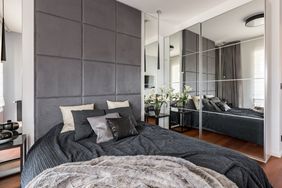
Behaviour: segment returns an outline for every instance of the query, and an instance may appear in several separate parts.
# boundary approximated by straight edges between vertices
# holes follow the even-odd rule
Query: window
[[[265,93],[264,78],[264,71],[265,65],[264,50],[262,49],[258,50],[257,49],[254,53],[254,64],[255,62],[254,71],[255,80],[254,83],[254,99],[253,97],[255,107],[264,107],[264,97]]]

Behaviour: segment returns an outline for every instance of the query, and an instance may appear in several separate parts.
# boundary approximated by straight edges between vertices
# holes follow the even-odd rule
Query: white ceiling
[[[203,36],[212,40],[216,42],[216,44],[224,43],[239,40],[244,40],[260,36],[264,34],[264,26],[254,27],[245,27],[245,19],[255,14],[264,12],[264,0],[253,0],[253,1],[235,9],[216,17],[211,19],[207,21],[202,24],[202,28]]]
[[[149,14],[156,15],[156,11],[161,10],[162,12],[161,17],[162,21],[168,22],[169,23],[173,25],[179,25],[187,21],[187,20],[199,15],[199,13],[205,12],[221,3],[228,1],[234,1],[232,0],[117,0],[119,1],[143,11]]]
[[[9,32],[10,31],[21,33],[22,31],[22,0],[5,0],[5,20],[6,28]],[[0,11],[1,19],[3,15],[2,10],[2,0],[0,2]]]

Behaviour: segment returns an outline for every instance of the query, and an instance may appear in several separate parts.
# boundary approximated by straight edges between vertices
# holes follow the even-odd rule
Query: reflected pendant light
[[[144,72],[146,72],[146,23],[150,20],[145,19],[144,24]]]
[[[158,47],[157,51],[158,55],[157,62],[157,69],[160,70],[160,36],[159,38],[160,34],[160,17],[161,11],[159,10],[157,10],[158,20]]]
[[[6,61],[6,51],[5,36],[5,28],[4,13],[4,0],[2,0],[2,11],[3,15],[2,20],[2,33],[1,48],[1,61]]]

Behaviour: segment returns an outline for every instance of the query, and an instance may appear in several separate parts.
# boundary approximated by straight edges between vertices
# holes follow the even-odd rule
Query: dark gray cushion
[[[222,112],[222,110],[215,104],[217,103],[211,100],[210,101],[211,105],[213,106],[214,110],[218,112]]]
[[[76,141],[89,137],[93,132],[93,131],[87,119],[87,118],[92,117],[101,116],[105,115],[105,114],[104,110],[84,110],[80,111],[72,111],[73,116],[74,120],[75,130],[75,134],[74,136]]]
[[[227,111],[231,109],[226,103],[222,102],[216,102],[218,103],[214,103],[223,111]]]
[[[109,127],[113,135],[114,139],[116,141],[126,137],[133,136],[138,134],[138,132],[135,127],[136,126],[132,124],[131,120],[127,117],[124,117],[120,118],[107,118],[108,127]]]
[[[206,98],[202,99],[203,106],[203,110],[206,111],[215,111],[215,110],[213,106],[210,102],[209,99],[204,99]]]
[[[128,117],[131,122],[134,126],[137,126],[137,123],[132,111],[131,107],[125,107],[121,108],[109,109],[105,110],[106,114],[113,113],[119,113],[120,115],[120,116],[124,117]]]

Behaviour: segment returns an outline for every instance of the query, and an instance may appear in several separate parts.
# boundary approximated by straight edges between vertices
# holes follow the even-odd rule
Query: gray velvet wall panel
[[[95,103],[95,108],[107,108],[106,100],[124,100],[129,99],[134,111],[135,116],[140,120],[141,111],[141,12],[135,9],[115,1],[116,0],[35,0],[35,83],[35,139],[39,138],[55,125],[63,121],[58,106],[65,105],[71,105],[91,103]]]
[[[36,44],[36,53],[38,54],[58,56],[62,57],[81,58],[81,24],[79,23],[53,16],[42,13],[36,13],[36,40],[35,38]]]
[[[98,28],[92,26],[84,25],[83,46],[83,58],[85,59],[103,61],[111,62],[115,62],[115,42],[116,38],[115,36],[115,32],[110,31]]]
[[[84,94],[85,96],[102,95],[114,95],[115,93],[115,64],[108,63],[94,62],[84,62]]]
[[[81,20],[81,0],[36,0],[36,10],[39,11],[48,13],[74,20],[79,21]]]
[[[84,7],[83,16],[83,22],[89,24],[99,27],[112,30],[114,31],[116,27],[116,5],[115,1],[111,0],[84,0],[83,7]]]
[[[141,38],[141,12],[135,9],[128,7],[128,6],[121,3],[118,3],[117,6],[117,30],[119,33],[123,33],[135,36],[139,38]]]
[[[37,60],[36,73],[37,73],[36,80],[36,97],[50,97],[71,96],[81,96],[82,78],[81,61],[74,59],[67,59],[54,57],[42,56],[37,56],[36,62]]]

